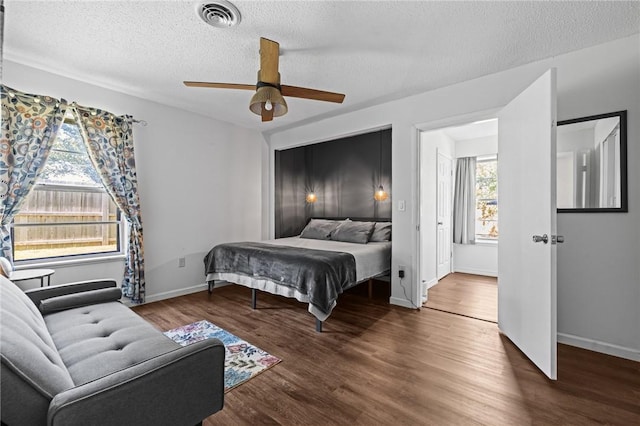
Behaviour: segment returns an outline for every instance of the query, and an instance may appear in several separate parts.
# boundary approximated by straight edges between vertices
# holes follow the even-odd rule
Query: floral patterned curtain
[[[12,259],[12,244],[9,226],[16,215],[42,169],[49,155],[51,147],[64,118],[68,106],[65,100],[59,100],[46,96],[40,96],[23,93],[2,85],[1,90],[2,119],[0,143],[0,198],[2,202],[0,209],[1,226],[0,227],[1,251],[0,255],[8,259]]]
[[[143,230],[139,198],[137,188],[137,177],[135,165],[132,131],[132,116],[126,116],[118,117],[104,110],[74,105],[79,121],[84,140],[92,162],[100,174],[103,183],[114,201],[126,217],[129,225],[129,237],[128,252],[126,258],[124,280],[122,284],[122,294],[136,304],[144,302],[145,290],[143,236]]]

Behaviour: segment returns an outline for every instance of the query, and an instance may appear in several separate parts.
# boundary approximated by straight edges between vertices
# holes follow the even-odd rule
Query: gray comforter
[[[204,258],[205,274],[214,273],[233,273],[260,279],[265,279],[294,289],[308,297],[311,304],[327,315],[331,312],[332,307],[337,298],[343,291],[356,284],[356,268],[354,256],[349,253],[271,245],[257,242],[223,243],[214,247]]]

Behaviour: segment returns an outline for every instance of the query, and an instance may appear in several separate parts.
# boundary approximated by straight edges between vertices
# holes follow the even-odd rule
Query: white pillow
[[[10,261],[4,257],[0,257],[0,268],[2,269],[2,273],[5,277],[9,278],[14,269]]]

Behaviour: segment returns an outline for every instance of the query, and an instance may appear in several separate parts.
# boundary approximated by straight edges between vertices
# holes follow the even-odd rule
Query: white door
[[[437,278],[438,280],[451,273],[452,233],[451,235],[452,197],[452,159],[438,151],[437,160],[437,200],[436,204],[437,228]]]
[[[550,69],[504,108],[499,114],[499,160],[498,173],[499,213],[498,324],[501,331],[551,379],[556,379],[557,332],[556,305],[556,245],[551,242],[556,233],[556,69]],[[534,235],[547,238],[547,242],[533,242]]]

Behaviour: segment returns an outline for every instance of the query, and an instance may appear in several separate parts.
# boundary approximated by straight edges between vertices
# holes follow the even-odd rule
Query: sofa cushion
[[[44,320],[61,357],[75,384],[80,385],[152,358],[158,355],[181,348],[177,344],[136,314],[129,308],[118,302],[109,302],[66,310],[45,315]]]
[[[43,419],[27,418],[21,415],[16,417],[12,412],[13,406],[8,395],[15,399],[21,400],[22,412],[35,414],[41,411],[41,407],[46,407],[55,395],[74,386],[72,379],[63,362],[48,331],[42,316],[36,307],[20,288],[4,277],[0,277],[0,342],[2,370],[1,384],[3,420],[10,418],[26,424],[32,421],[39,421]]]

